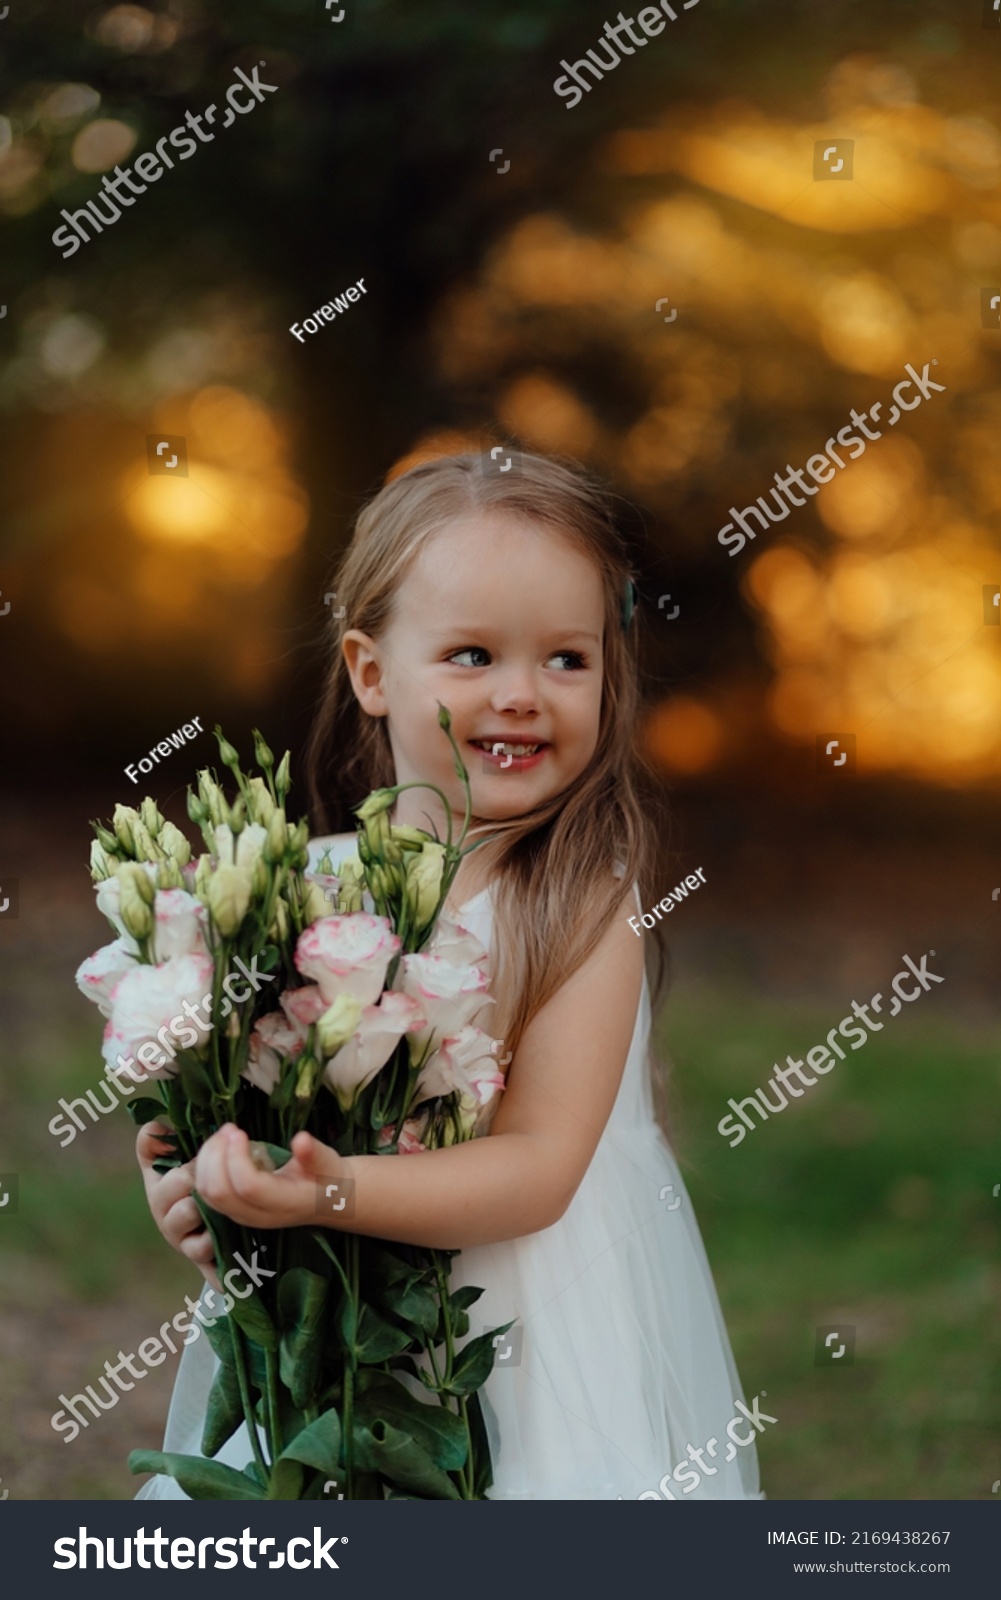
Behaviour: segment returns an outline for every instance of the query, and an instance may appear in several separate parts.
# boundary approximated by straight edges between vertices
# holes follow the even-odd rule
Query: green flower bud
[[[233,833],[238,833],[244,828],[247,818],[246,802],[241,794],[232,805],[226,807],[226,819]]]
[[[127,863],[118,869],[117,875],[120,885],[120,915],[127,932],[138,941],[147,940],[152,933],[155,925],[152,906],[155,895],[155,886],[149,876],[137,864]]]
[[[448,732],[451,727],[451,721],[450,712],[443,704],[439,704],[438,721],[440,728],[444,731]]]
[[[259,856],[252,867],[252,877],[253,889],[255,896],[262,900],[266,897],[270,876],[268,868],[263,858]]]
[[[357,1031],[363,1008],[362,1003],[347,993],[340,995],[334,1003],[321,1015],[316,1024],[316,1037],[325,1058],[331,1058]]]
[[[97,839],[106,853],[111,859],[119,858],[121,854],[121,847],[116,835],[96,822],[91,823]]]
[[[209,821],[209,809],[197,795],[189,788],[187,795],[187,810],[190,820],[201,828]]]
[[[264,781],[259,777],[254,777],[249,780],[250,795],[249,808],[251,820],[257,822],[266,827],[270,822],[276,810],[275,803]]]
[[[275,787],[279,803],[283,804],[291,787],[290,772],[290,754],[287,750],[275,774]]]
[[[289,840],[289,832],[286,821],[284,810],[277,807],[268,825],[267,837],[263,849],[264,859],[271,864],[278,864],[284,859]]]
[[[432,922],[437,911],[441,892],[441,885],[446,851],[443,845],[428,841],[420,853],[408,856],[406,870],[406,899],[412,925],[419,932],[423,932]]]
[[[270,771],[274,765],[273,755],[270,749],[259,730],[255,729],[253,733],[255,748],[255,758],[258,765],[266,771]]]
[[[198,773],[199,793],[213,826],[217,826],[228,820],[228,808],[221,790],[206,768]]]
[[[342,883],[338,896],[337,905],[338,913],[342,915],[350,915],[362,911],[363,907],[362,889],[359,885]]]
[[[123,863],[117,868],[116,875],[122,885],[122,892],[125,893],[126,885],[143,900],[146,905],[152,906],[155,899],[155,887],[149,874],[137,863]]]
[[[169,858],[159,864],[157,874],[157,888],[162,889],[186,889],[185,881],[176,860]]]
[[[332,909],[331,902],[317,883],[310,882],[303,897],[303,908],[304,924],[309,925],[321,919],[332,915]]]
[[[161,848],[178,867],[183,867],[191,861],[191,848],[188,839],[172,822],[167,821],[163,825],[157,842]]]
[[[195,892],[204,904],[208,904],[208,888],[213,869],[211,855],[204,853],[199,857],[196,867],[194,882]]]
[[[143,822],[138,821],[133,825],[134,851],[137,861],[157,862],[164,859],[165,853],[154,839]]]
[[[215,734],[219,744],[220,752],[220,758],[223,764],[235,772],[239,770],[240,764],[238,752],[225,738],[218,724],[215,729]]]
[[[120,847],[129,856],[134,855],[134,827],[139,821],[138,813],[132,808],[119,804],[115,808],[113,823],[114,831]]]
[[[115,870],[116,864],[113,859],[109,859],[99,839],[95,839],[91,844],[90,855],[90,868],[92,880],[96,883],[110,878]]]
[[[249,908],[252,891],[252,878],[250,872],[233,864],[222,863],[212,873],[207,890],[207,902],[210,913],[220,933],[227,938],[233,937],[239,929]]]
[[[422,830],[405,825],[396,824],[390,827],[390,835],[400,846],[404,851],[421,850],[427,842],[434,842],[432,836]]]
[[[275,913],[270,927],[266,935],[270,941],[280,944],[284,943],[288,937],[290,923],[285,903],[280,897],[275,904]]]
[[[308,1100],[312,1097],[319,1077],[320,1069],[319,1065],[308,1052],[304,1051],[298,1062],[298,1073],[295,1092],[296,1098],[302,1100]]]
[[[157,839],[165,821],[154,800],[146,796],[141,803],[139,810],[140,819],[152,837]]]

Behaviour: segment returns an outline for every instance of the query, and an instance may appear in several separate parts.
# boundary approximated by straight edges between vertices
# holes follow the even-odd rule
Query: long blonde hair
[[[339,644],[344,631],[357,628],[377,639],[389,624],[395,594],[412,562],[434,533],[471,512],[501,510],[552,529],[588,557],[601,575],[604,593],[604,679],[597,745],[590,764],[571,787],[518,818],[482,827],[491,837],[477,852],[496,873],[494,940],[498,997],[503,996],[505,1049],[513,1051],[530,1020],[591,953],[622,904],[624,889],[638,881],[644,905],[652,903],[652,875],[665,842],[656,788],[636,742],[639,687],[637,627],[623,628],[623,596],[630,578],[629,555],[614,518],[612,495],[580,468],[526,452],[510,475],[484,470],[484,457],[468,453],[425,461],[386,484],[360,512],[351,544],[331,582],[344,617],[333,620],[334,656],[308,744],[307,769],[316,822],[321,831],[353,831],[351,810],[374,787],[393,785],[395,775],[385,719],[366,715],[356,701]],[[663,1087],[653,1075],[659,1120],[666,1121]],[[330,791],[338,797],[333,807],[324,803]]]

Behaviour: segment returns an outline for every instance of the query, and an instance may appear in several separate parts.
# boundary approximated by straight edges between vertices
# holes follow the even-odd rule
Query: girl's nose
[[[536,712],[540,709],[539,695],[534,673],[529,669],[510,668],[500,675],[491,692],[491,707],[498,712],[513,712],[522,716]]]

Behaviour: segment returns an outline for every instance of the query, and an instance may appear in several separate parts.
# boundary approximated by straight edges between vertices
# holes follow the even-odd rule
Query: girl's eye
[[[560,670],[580,670],[586,667],[586,663],[585,659],[579,652],[571,651],[556,652],[553,657],[549,657],[550,661],[563,660],[569,663],[569,666]]]
[[[488,652],[481,647],[464,647],[463,649],[453,652],[447,659],[458,664],[467,664],[473,666],[480,666],[488,664],[489,658]],[[479,656],[486,659],[480,661],[463,663],[457,659],[463,656]]]

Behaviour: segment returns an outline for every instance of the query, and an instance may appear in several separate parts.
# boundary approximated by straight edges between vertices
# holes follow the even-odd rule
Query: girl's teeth
[[[521,744],[502,744],[498,742],[490,743],[483,741],[475,741],[480,748],[488,750],[493,754],[502,754],[519,757],[536,753],[540,746],[536,744],[531,745]]]

